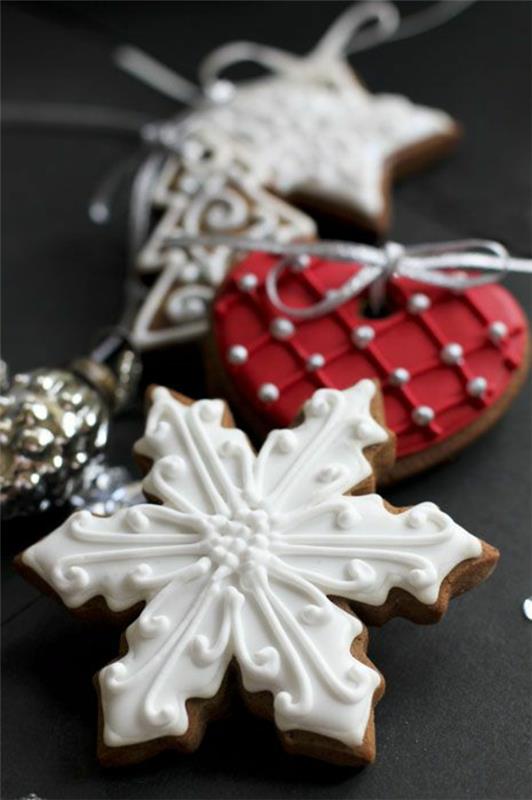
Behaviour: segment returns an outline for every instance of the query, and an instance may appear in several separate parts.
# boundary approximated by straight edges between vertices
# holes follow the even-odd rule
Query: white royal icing
[[[237,234],[259,239],[274,239],[282,242],[313,237],[316,232],[315,225],[309,217],[258,187],[250,180],[233,172],[211,172],[205,175],[203,166],[200,172],[200,179],[191,192],[180,189],[184,180],[195,175],[192,168],[185,170],[175,161],[175,171],[164,175],[164,180],[174,187],[173,192],[163,191],[161,179],[155,196],[171,198],[170,204],[138,256],[138,270],[144,273],[161,272],[146,298],[133,326],[132,339],[141,350],[194,338],[206,332],[208,325],[208,310],[216,289],[222,281],[235,258],[235,253],[228,247],[206,247],[202,246],[180,247],[168,245],[168,237],[183,235],[216,234]],[[169,323],[154,328],[153,321],[163,312]],[[193,297],[199,298],[203,304],[191,309],[190,302]]]
[[[23,561],[51,585],[68,606],[75,608],[100,594],[115,612],[145,600],[146,607],[127,631],[128,653],[102,670],[99,677],[104,716],[104,742],[109,746],[122,746],[171,735],[180,736],[188,730],[187,699],[214,697],[232,657],[239,663],[245,689],[252,692],[267,691],[273,694],[275,722],[281,730],[304,730],[328,736],[354,747],[362,743],[380,678],[376,670],[352,657],[351,640],[363,631],[360,621],[328,599],[328,594],[375,605],[384,603],[391,587],[401,587],[427,605],[436,602],[442,581],[457,564],[481,553],[481,543],[428,502],[401,513],[390,513],[378,495],[350,496],[344,494],[371,474],[363,448],[386,440],[387,433],[371,417],[370,406],[376,387],[366,379],[346,391],[319,389],[305,405],[303,423],[296,428],[271,431],[257,457],[242,431],[223,426],[225,406],[221,400],[202,400],[186,406],[161,387],[155,390],[144,437],[136,444],[137,452],[153,461],[143,487],[163,505],[143,504],[102,519],[82,510],[23,554]]]
[[[383,178],[390,159],[402,150],[439,135],[452,133],[455,125],[451,117],[442,111],[414,104],[404,96],[387,94],[373,95],[362,86],[342,63],[326,61],[308,74],[277,76],[240,84],[229,102],[205,109],[196,116],[198,126],[204,125],[214,139],[221,132],[220,142],[232,141],[236,155],[250,166],[256,179],[281,194],[302,193],[344,205],[346,209],[377,218],[384,210]]]

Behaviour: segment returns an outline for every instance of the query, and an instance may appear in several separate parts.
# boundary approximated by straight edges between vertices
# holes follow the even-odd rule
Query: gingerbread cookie
[[[382,424],[382,408],[376,385],[367,379],[346,390],[319,389],[305,405],[303,422],[295,428],[271,432],[257,456],[220,399],[193,402],[161,387],[151,390],[151,405],[145,435],[135,449],[148,471],[143,490],[158,504],[143,504],[104,518],[80,511],[18,558],[21,571],[59,596],[71,610],[95,614],[105,606],[112,614],[141,613],[127,630],[121,657],[102,670],[97,679],[101,708],[99,753],[103,763],[120,764],[140,760],[166,748],[190,751],[199,745],[208,719],[219,712],[237,689],[253,712],[273,718],[285,749],[340,764],[363,765],[375,757],[373,707],[383,693],[384,680],[365,654],[367,639],[363,621],[379,624],[399,613],[421,623],[435,621],[445,611],[449,598],[481,581],[493,569],[498,553],[457,525],[431,502],[408,509],[394,509],[373,493],[374,471],[384,468],[393,456],[393,438]]]
[[[215,302],[210,350],[215,364],[214,376],[251,428],[261,436],[273,427],[289,425],[305,400],[319,387],[342,389],[365,377],[377,378],[382,385],[387,423],[397,436],[397,462],[382,481],[387,482],[411,475],[453,455],[492,425],[500,417],[522,384],[528,367],[528,325],[522,309],[510,293],[499,285],[490,284],[459,291],[395,276],[388,283],[388,305],[382,318],[370,318],[366,291],[329,311],[304,319],[288,316],[283,307],[313,307],[360,272],[361,267],[351,263],[312,258],[283,273],[279,286],[281,308],[277,307],[267,291],[266,281],[279,262],[279,257],[254,252],[238,264],[223,286]]]
[[[310,218],[259,187],[250,177],[244,162],[230,156],[219,142],[214,146],[209,137],[194,130],[184,138],[182,158],[169,158],[164,165],[153,190],[154,207],[162,209],[162,216],[139,253],[137,261],[138,272],[151,286],[133,325],[132,338],[139,350],[148,350],[196,338],[207,332],[210,306],[214,293],[235,261],[235,253],[226,247],[181,247],[172,245],[171,239],[182,235],[221,234],[246,235],[256,239],[268,238],[282,242],[310,239],[317,233],[314,223]]]

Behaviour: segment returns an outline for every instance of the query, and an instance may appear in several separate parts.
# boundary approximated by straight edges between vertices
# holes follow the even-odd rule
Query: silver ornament
[[[39,369],[32,372],[15,376],[8,392],[0,401],[0,435],[1,453],[0,496],[4,518],[21,513],[35,513],[61,501],[74,491],[78,483],[78,476],[88,461],[101,451],[107,442],[110,411],[102,395],[74,372],[62,369]]]
[[[67,368],[43,368],[14,376],[6,391],[0,398],[0,500],[3,518],[39,512],[66,502],[82,488],[84,470],[100,455],[107,442],[111,414],[127,404],[135,391],[140,373],[140,363],[121,331],[111,331],[99,343],[89,356],[77,359]]]

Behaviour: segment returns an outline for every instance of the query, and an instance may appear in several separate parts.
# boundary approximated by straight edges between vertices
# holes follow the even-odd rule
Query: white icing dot
[[[199,180],[194,176],[189,174],[185,174],[179,182],[180,188],[187,193],[192,194],[198,191],[200,187]]]
[[[422,405],[415,408],[412,412],[412,418],[415,423],[420,426],[425,426],[432,422],[435,416],[434,412],[432,408],[426,405]]]
[[[355,525],[360,522],[361,518],[360,514],[353,509],[347,508],[340,511],[336,514],[335,521],[336,526],[342,529],[349,529]]]
[[[443,347],[440,353],[441,360],[448,365],[456,365],[461,363],[463,359],[463,347],[458,343],[452,342]]]
[[[169,319],[173,322],[179,322],[185,319],[194,319],[203,316],[206,311],[206,305],[205,300],[200,297],[184,297],[178,292],[174,292],[168,298],[165,305],[165,311]]]
[[[139,510],[135,508],[130,508],[126,513],[126,520],[129,526],[134,530],[139,532],[144,531],[148,529],[150,524],[147,515],[143,513]]]
[[[339,465],[330,465],[323,468],[318,472],[317,476],[317,480],[321,483],[329,483],[334,481],[340,477],[342,469]]]
[[[488,331],[488,335],[491,341],[495,344],[497,344],[501,341],[507,336],[508,332],[507,326],[504,322],[500,321],[495,321],[489,325]]]
[[[398,367],[391,372],[389,376],[389,381],[391,385],[396,386],[402,386],[406,384],[410,381],[410,373],[407,369],[402,367]]]
[[[168,480],[173,480],[179,477],[183,472],[185,468],[185,460],[179,456],[169,456],[158,461],[159,468],[163,477]]]
[[[361,325],[351,331],[351,338],[356,347],[360,349],[364,348],[374,339],[375,335],[374,329],[367,325]]]
[[[479,397],[483,396],[487,389],[488,383],[485,377],[481,376],[478,376],[468,381],[466,389],[468,394],[473,397]]]
[[[354,424],[353,432],[356,438],[360,440],[367,440],[372,436],[373,432],[373,427],[369,421],[362,420]]]
[[[280,394],[278,387],[272,383],[263,383],[259,388],[258,393],[258,397],[262,402],[267,403],[275,402],[279,398]]]
[[[248,352],[247,348],[242,345],[238,344],[230,347],[227,352],[227,359],[231,364],[235,365],[239,365],[243,364],[247,361],[248,357]]]
[[[273,337],[277,339],[286,339],[291,337],[294,333],[295,329],[293,324],[289,319],[278,317],[273,320],[270,324],[270,332]]]
[[[428,310],[430,308],[431,304],[430,298],[426,295],[422,293],[415,293],[409,297],[407,304],[408,311],[413,314],[418,314]]]
[[[374,568],[366,562],[360,559],[353,559],[348,563],[346,568],[349,576],[356,582],[358,587],[367,587],[375,580],[376,574]]]
[[[227,440],[222,442],[218,449],[218,454],[224,458],[233,458],[239,453],[240,449],[239,445],[233,442]]]
[[[320,353],[314,353],[308,357],[306,363],[306,367],[307,371],[314,371],[323,367],[325,363],[325,357]]]
[[[250,292],[255,289],[258,283],[258,279],[256,275],[252,273],[246,273],[239,278],[237,284],[240,290],[244,292]]]
[[[198,282],[200,275],[200,270],[197,265],[192,263],[188,263],[181,271],[179,276],[182,282],[187,284]]]
[[[199,415],[201,419],[205,422],[212,422],[216,420],[218,416],[217,404],[209,401],[205,401],[200,404],[199,411]]]
[[[411,585],[416,588],[423,588],[428,586],[432,583],[433,577],[431,570],[417,569],[413,569],[409,574],[408,578]]]
[[[310,625],[318,624],[324,622],[328,616],[327,609],[317,605],[310,604],[301,609],[298,615],[299,620],[305,624]]]
[[[279,432],[276,441],[276,446],[279,451],[285,454],[287,454],[293,451],[297,445],[297,437],[293,431],[288,430],[284,430]]]

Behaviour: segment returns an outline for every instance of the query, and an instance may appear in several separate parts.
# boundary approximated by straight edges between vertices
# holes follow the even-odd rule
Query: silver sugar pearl
[[[431,423],[435,416],[434,410],[430,406],[422,405],[415,408],[412,412],[412,418],[415,423],[420,426],[425,426]]]
[[[237,284],[239,289],[244,292],[249,292],[253,291],[256,287],[258,283],[258,279],[256,275],[252,273],[246,273],[239,278]]]
[[[304,254],[294,257],[292,264],[290,266],[291,271],[295,272],[299,272],[304,270],[310,265],[311,259],[309,255]]]
[[[186,174],[182,176],[179,182],[180,188],[185,192],[189,194],[193,194],[197,192],[200,187],[200,183],[198,179],[194,176],[190,174]]]
[[[441,360],[448,365],[456,365],[461,363],[463,358],[463,347],[458,343],[452,342],[443,347],[440,353]]]
[[[431,306],[431,302],[430,298],[426,295],[422,293],[415,293],[408,298],[407,304],[407,308],[410,313],[414,314],[418,314],[428,310]]]
[[[286,339],[291,337],[294,333],[295,329],[293,323],[289,320],[285,318],[277,317],[270,322],[270,332],[273,337],[277,339]]]
[[[323,367],[325,363],[325,357],[320,353],[314,353],[307,358],[306,363],[306,369],[310,372],[314,371]]]
[[[497,344],[503,340],[507,336],[508,332],[508,327],[504,322],[500,321],[495,321],[489,325],[488,331],[488,335],[491,341],[495,344]]]
[[[248,358],[248,352],[247,348],[242,345],[238,344],[230,347],[227,352],[227,359],[231,364],[236,365],[240,365],[246,362]]]
[[[271,383],[263,383],[259,388],[258,393],[258,397],[262,402],[267,403],[275,402],[279,397],[280,393],[278,388],[275,384]]]
[[[409,372],[406,368],[398,367],[391,372],[389,376],[389,381],[391,385],[396,386],[402,386],[409,382],[411,377]]]
[[[472,397],[482,397],[487,390],[488,384],[486,378],[482,376],[478,376],[468,381],[466,389],[468,394]]]
[[[358,349],[363,349],[375,338],[375,331],[369,325],[361,325],[351,331],[351,339]]]

